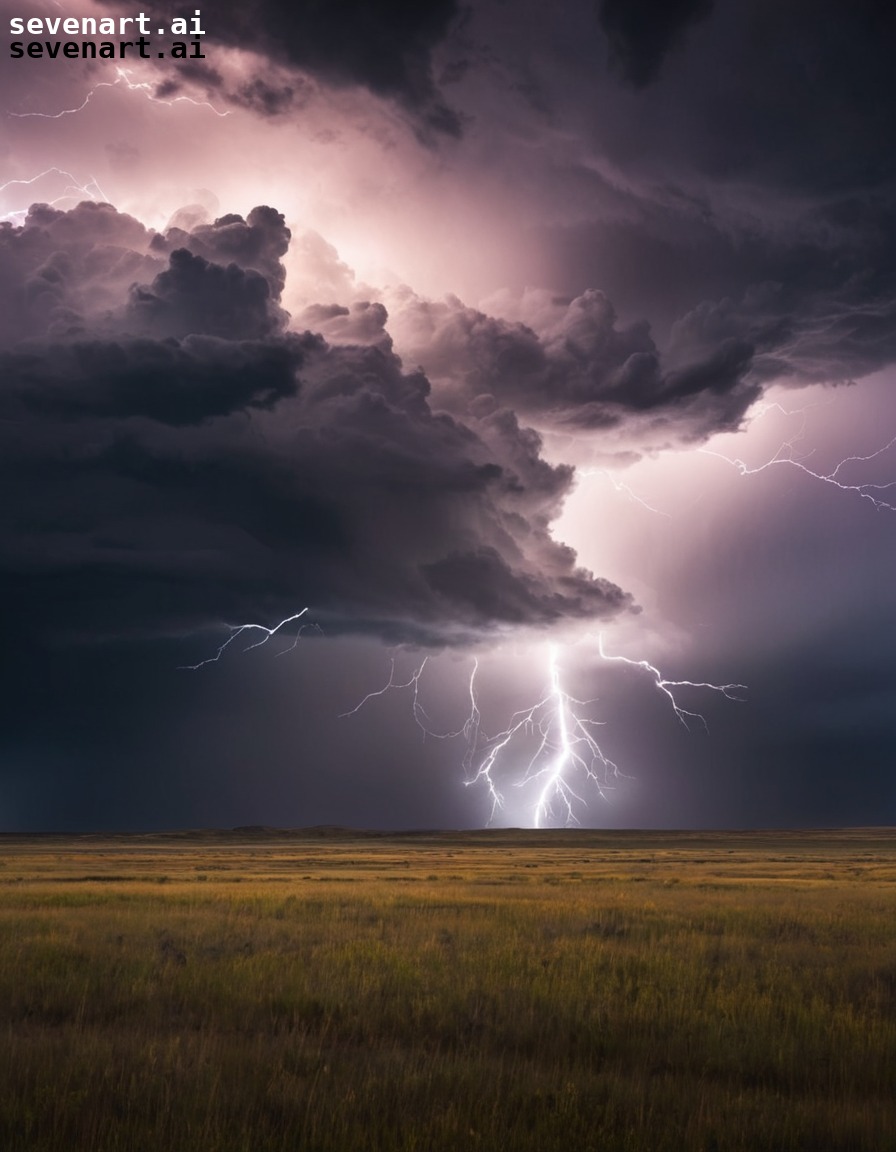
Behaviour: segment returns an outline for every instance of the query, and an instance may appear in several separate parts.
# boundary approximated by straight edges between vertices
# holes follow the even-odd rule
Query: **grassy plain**
[[[106,838],[0,837],[0,1147],[7,1152],[157,1152],[439,1152],[478,1149],[512,1152],[885,1152],[896,1149],[896,830],[778,833],[495,832],[377,836],[322,829],[291,833],[254,831]]]

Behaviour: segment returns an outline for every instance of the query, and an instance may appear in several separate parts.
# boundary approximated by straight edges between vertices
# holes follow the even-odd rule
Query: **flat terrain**
[[[327,828],[294,833],[244,828],[235,832],[76,838],[0,836],[0,1149],[13,1150],[382,1152],[484,1149],[506,1152],[896,1151],[896,830],[772,833],[514,832],[374,835]]]

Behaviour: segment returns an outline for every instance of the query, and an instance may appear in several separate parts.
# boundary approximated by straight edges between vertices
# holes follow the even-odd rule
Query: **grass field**
[[[444,1150],[843,1152],[896,1150],[896,830],[780,833],[677,833],[518,832],[379,836],[324,830],[299,833],[238,832],[115,838],[0,837],[0,1150],[22,1150],[403,1152]]]

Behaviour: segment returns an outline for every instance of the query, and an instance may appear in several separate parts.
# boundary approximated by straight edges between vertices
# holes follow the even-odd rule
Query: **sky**
[[[506,0],[223,2],[199,9],[203,35],[181,38],[173,21],[195,13],[152,0],[130,7],[98,0],[0,1],[6,58],[0,77],[0,567],[4,684],[0,698],[0,831],[94,831],[335,824],[383,829],[536,826],[715,828],[880,825],[896,822],[896,394],[896,96],[891,58],[896,13],[868,0],[666,0]],[[137,17],[146,14],[146,59],[49,55],[57,41],[135,41],[137,36],[26,29],[28,19]]]

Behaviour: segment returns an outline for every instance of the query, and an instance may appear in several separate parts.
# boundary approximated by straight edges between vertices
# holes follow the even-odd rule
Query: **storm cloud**
[[[4,793],[13,827],[345,821],[392,826],[486,821],[449,742],[421,741],[406,692],[374,690],[403,682],[429,653],[419,704],[447,731],[462,725],[472,659],[479,659],[483,731],[496,731],[545,688],[545,641],[556,647],[564,681],[594,706],[620,777],[613,801],[575,810],[583,822],[617,826],[892,821],[895,706],[888,643],[894,628],[893,433],[896,428],[896,83],[893,11],[867,0],[733,0],[405,3],[234,6],[203,10],[205,60],[129,59],[126,76],[105,61],[20,60],[0,78],[0,406],[0,579],[11,687],[3,702]],[[686,733],[641,660],[677,680],[747,683],[749,704],[715,696],[705,711],[709,733]],[[275,642],[190,673],[176,670],[214,656],[231,623],[269,626],[307,606],[315,624],[283,661]],[[66,16],[110,12],[113,4],[60,2]],[[373,699],[345,725],[332,720],[374,689]],[[704,694],[689,688],[686,706],[704,712]],[[184,15],[160,0],[152,17]]]
[[[695,347],[696,354],[674,366],[664,365],[647,323],[619,324],[613,304],[602,291],[591,289],[572,299],[530,292],[525,305],[528,323],[509,321],[464,305],[456,297],[439,302],[422,300],[409,293],[398,293],[392,326],[403,353],[424,367],[435,383],[438,400],[452,409],[482,412],[492,406],[507,406],[539,427],[583,432],[643,427],[649,444],[648,427],[662,428],[662,438],[682,442],[702,439],[718,431],[734,429],[761,390],[752,374],[753,344],[736,329]]]
[[[271,614],[283,617],[307,602],[330,628],[443,644],[486,630],[610,617],[632,606],[628,594],[577,566],[573,551],[551,539],[549,528],[571,486],[572,469],[549,466],[540,456],[540,439],[507,412],[463,421],[432,407],[430,383],[422,372],[406,372],[389,343],[330,345],[321,335],[290,331],[279,301],[288,233],[280,216],[268,208],[160,236],[145,231],[109,206],[83,205],[68,214],[38,206],[19,229],[5,224],[6,298],[19,302],[20,341],[8,331],[1,355],[5,482],[22,494],[3,524],[5,580],[19,603],[35,583],[42,588],[44,626],[77,634],[162,633]],[[386,310],[373,306],[359,311],[379,331]],[[125,283],[133,272],[156,273],[144,283]]]
[[[342,0],[297,4],[284,0],[264,0],[250,8],[230,0],[213,7],[214,35],[218,43],[254,53],[268,64],[259,63],[257,73],[230,93],[237,101],[264,115],[276,115],[301,106],[303,85],[295,80],[273,85],[270,81],[270,62],[308,73],[334,85],[363,86],[371,92],[397,102],[421,127],[454,136],[460,131],[460,119],[443,99],[433,79],[432,52],[461,11],[455,0],[436,0],[423,4],[405,0]],[[152,20],[168,22],[182,12],[165,0],[144,5]],[[221,83],[212,72],[199,68],[197,75],[208,83]],[[174,80],[167,94],[178,90]],[[117,0],[102,0],[118,8]]]
[[[599,7],[600,23],[608,38],[611,62],[618,67],[626,80],[637,87],[642,87],[656,78],[665,55],[683,37],[688,25],[706,17],[712,10],[713,0],[659,0],[601,0]]]

